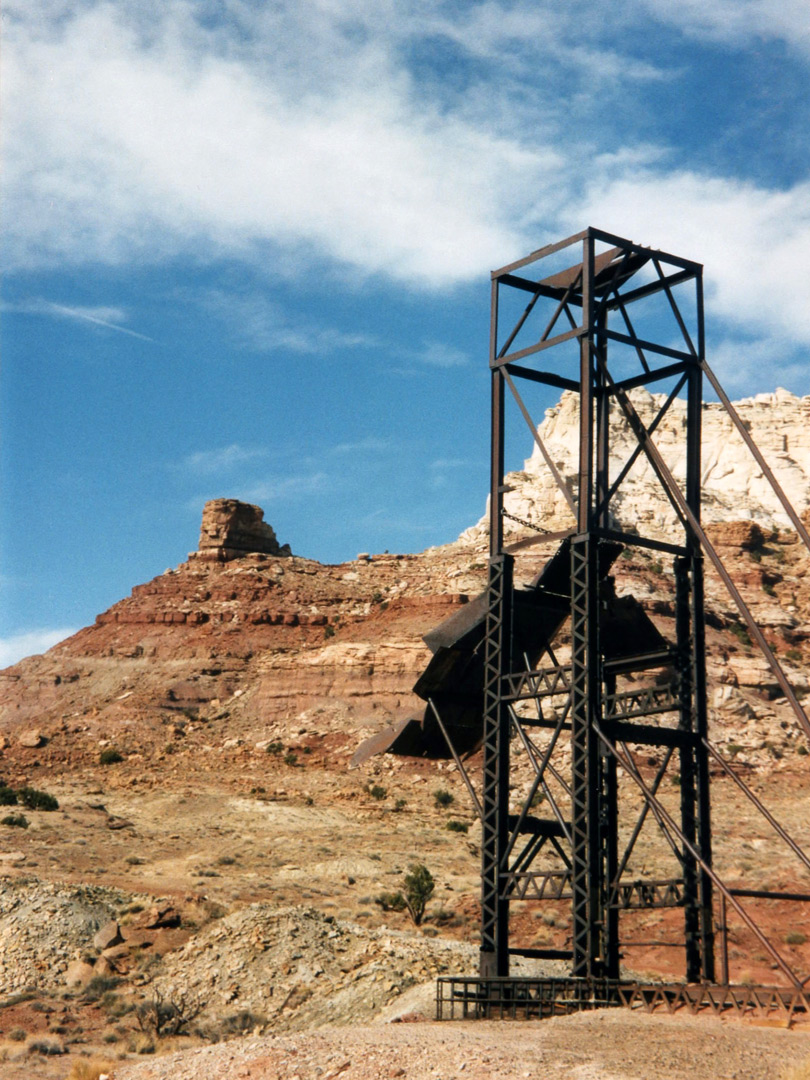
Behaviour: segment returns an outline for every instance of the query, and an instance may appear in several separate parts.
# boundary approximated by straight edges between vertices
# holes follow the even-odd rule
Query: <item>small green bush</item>
[[[394,805],[394,811],[399,812],[405,807],[407,803],[404,798],[396,798]]]
[[[7,826],[26,828],[29,826],[29,821],[23,814],[19,813],[7,815],[0,820],[0,823]]]
[[[395,911],[397,912],[404,911],[407,905],[405,898],[401,891],[395,892],[384,892],[380,894],[374,899],[374,903],[381,907],[383,911]]]
[[[99,765],[106,766],[122,762],[124,760],[122,754],[115,748],[110,747],[102,750],[99,756]]]
[[[805,934],[800,931],[791,931],[786,934],[784,941],[787,945],[796,946],[805,944],[807,939]]]
[[[467,834],[469,827],[467,823],[456,820],[449,820],[446,825],[446,830]]]
[[[12,806],[18,804],[18,800],[17,793],[12,789],[4,785],[0,785],[0,805],[5,806]]]
[[[273,741],[268,743],[265,749],[268,754],[278,755],[282,753],[283,749],[283,743],[280,741]]]
[[[298,754],[291,750],[285,754],[284,759],[284,763],[289,766],[293,767],[297,766],[298,762]]]
[[[386,788],[376,784],[368,787],[368,792],[371,796],[373,798],[377,800],[381,800],[385,798],[387,794]]]
[[[408,910],[415,925],[421,925],[425,912],[427,903],[434,891],[435,883],[433,876],[424,864],[413,864],[408,875],[404,878],[405,894],[405,900]]]
[[[447,808],[454,802],[454,798],[453,794],[443,789],[440,789],[434,792],[434,799],[437,806]]]
[[[50,811],[56,811],[59,807],[58,800],[53,796],[43,791],[29,787],[23,787],[17,791],[18,800],[22,805],[31,810]]]
[[[742,645],[750,647],[752,643],[750,636],[746,627],[739,623],[732,623],[729,628],[730,631]]]

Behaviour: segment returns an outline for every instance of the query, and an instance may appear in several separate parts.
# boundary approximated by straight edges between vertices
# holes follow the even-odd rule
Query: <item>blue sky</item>
[[[196,548],[201,508],[207,498],[234,495],[260,504],[280,537],[299,554],[336,562],[366,550],[413,551],[452,539],[483,513],[487,484],[489,270],[591,224],[706,264],[708,356],[733,397],[784,387],[808,394],[810,201],[810,11],[805,0],[632,0],[608,2],[385,0],[197,0],[7,0],[3,16],[5,280],[2,319],[2,479],[0,664],[49,645]],[[525,432],[509,450],[512,468],[531,452]]]

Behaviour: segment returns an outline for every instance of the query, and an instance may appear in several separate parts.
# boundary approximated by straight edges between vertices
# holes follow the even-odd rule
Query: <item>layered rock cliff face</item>
[[[0,674],[0,744],[19,750],[25,737],[33,748],[19,753],[71,762],[80,750],[113,739],[133,753],[151,754],[164,743],[166,726],[205,738],[205,723],[220,722],[237,738],[257,743],[283,728],[348,732],[353,745],[399,716],[419,714],[425,705],[411,692],[430,655],[421,637],[486,585],[486,535],[480,524],[451,544],[415,555],[371,555],[331,567],[288,553],[258,509],[232,500],[216,500],[205,507],[199,550],[179,566],[140,586],[87,627],[43,656],[29,658]],[[810,705],[806,673],[810,646],[810,555],[781,521],[781,510],[764,494],[758,470],[739,453],[716,406],[704,408],[704,466],[708,531],[800,696]],[[800,750],[805,741],[767,666],[752,647],[737,612],[717,577],[707,574],[707,616],[712,719],[720,735],[754,760],[774,763]],[[793,501],[810,523],[810,398],[798,399],[780,391],[738,405]],[[674,638],[673,580],[666,560],[635,549],[614,564],[617,592],[636,595],[665,637]],[[507,508],[549,530],[570,525],[568,511],[538,455],[530,457],[523,472],[511,476]],[[616,511],[647,535],[670,535],[659,487],[639,463]],[[542,437],[568,481],[572,482],[577,426],[575,400],[567,393],[543,424]],[[683,407],[677,402],[656,433],[657,443],[680,472]],[[554,550],[542,544],[522,551],[516,569],[518,580],[531,580]],[[656,398],[636,394],[638,409],[648,423],[659,409]],[[614,475],[629,450],[628,439],[616,437]]]
[[[702,444],[703,522],[753,521],[766,528],[789,528],[789,520],[761,470],[721,404],[704,403],[702,414]],[[782,389],[734,403],[735,407],[795,509],[800,513],[810,508],[810,396],[799,398]],[[611,504],[616,523],[657,539],[678,540],[678,523],[645,456],[641,453]],[[573,525],[572,514],[537,446],[521,471],[509,474],[505,508],[509,514],[550,530],[561,530]],[[579,442],[578,395],[566,391],[557,406],[547,411],[538,433],[571,494],[576,496]],[[681,485],[685,478],[686,403],[676,398],[655,431],[653,440]],[[615,405],[611,417],[610,478],[615,480],[637,443]],[[648,430],[667,398],[639,388],[631,393],[632,402]],[[477,542],[487,527],[486,517],[463,536]],[[505,520],[507,535],[524,535],[527,530],[509,517]]]

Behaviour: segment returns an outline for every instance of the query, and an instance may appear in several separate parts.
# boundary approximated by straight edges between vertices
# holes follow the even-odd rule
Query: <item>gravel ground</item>
[[[402,1023],[360,1026],[275,1037],[251,1038],[136,1063],[124,1063],[114,1071],[115,1080],[334,1080],[395,1080],[529,1080],[777,1080],[810,1058],[810,1034],[707,1018],[652,1016],[621,1010],[605,1010],[539,1022]]]

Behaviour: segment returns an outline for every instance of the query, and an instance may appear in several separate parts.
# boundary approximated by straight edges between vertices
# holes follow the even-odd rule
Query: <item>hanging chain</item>
[[[502,508],[501,513],[502,517],[509,519],[530,529],[541,534],[547,534],[548,530],[544,529],[533,523],[527,520],[523,519],[508,512]]]

